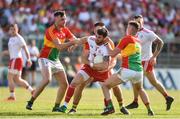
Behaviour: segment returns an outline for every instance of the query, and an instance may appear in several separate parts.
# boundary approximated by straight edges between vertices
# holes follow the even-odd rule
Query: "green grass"
[[[132,115],[127,116],[120,114],[120,113],[116,99],[115,99],[113,95],[113,102],[115,106],[116,111],[114,114],[106,116],[101,116],[100,114],[103,110],[103,96],[101,90],[102,89],[85,89],[84,92],[82,99],[78,107],[78,111],[77,114],[73,115],[64,114],[56,112],[51,112],[54,102],[56,96],[56,92],[57,88],[51,88],[47,87],[44,91],[38,98],[35,103],[33,107],[33,110],[31,111],[25,109],[26,101],[30,99],[30,94],[24,89],[20,88],[16,88],[16,96],[17,100],[14,102],[8,102],[4,100],[9,96],[8,88],[0,88],[0,119],[9,118],[15,118],[19,119],[30,118],[36,119],[37,118],[49,118],[47,119],[56,118],[106,118],[110,119],[111,118],[119,118],[124,119],[122,118],[128,119],[126,118],[133,119],[142,119],[146,118],[146,119],[150,118],[163,119],[180,119],[180,91],[169,91],[170,94],[174,97],[175,97],[175,100],[170,111],[165,111],[165,101],[163,97],[155,90],[149,91],[147,91],[149,95],[152,107],[155,113],[155,117],[151,117],[147,116],[147,112],[145,107],[140,99],[139,98],[140,105],[138,109],[130,110],[131,114]],[[132,100],[132,91],[130,90],[123,90],[124,99],[124,103],[127,104],[131,102]],[[69,106],[68,107],[70,108],[72,103],[70,102]]]

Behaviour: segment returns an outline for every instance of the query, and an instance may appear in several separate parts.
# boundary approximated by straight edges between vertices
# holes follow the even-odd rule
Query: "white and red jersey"
[[[154,40],[158,38],[158,37],[154,32],[145,28],[144,28],[138,32],[137,35],[137,36],[141,43],[142,49],[141,48],[142,57],[142,61],[147,61],[151,58],[153,54],[152,53],[152,45],[153,41],[156,41]]]
[[[10,59],[21,58],[22,56],[21,51],[22,47],[26,45],[25,41],[22,36],[18,34],[18,35],[15,36],[10,38],[8,44],[8,48],[10,56]]]
[[[89,55],[88,60],[93,62],[95,56],[97,55],[108,56],[108,43],[103,44],[101,45],[97,45],[95,41],[96,41],[96,37],[94,36],[89,36],[86,44],[85,45],[85,50],[89,50]],[[80,73],[82,74],[85,80],[90,79],[88,78],[92,77],[95,79],[92,81],[98,81],[102,82],[107,79],[108,79],[111,74],[111,71],[105,71],[101,72],[103,71],[100,72],[92,69],[89,65],[85,64],[84,64],[79,72]],[[110,45],[112,45],[111,43]],[[113,45],[112,47],[114,47]]]
[[[89,50],[89,55],[88,59],[89,61],[93,61],[94,57],[98,55],[104,56],[108,56],[108,43],[103,44],[101,45],[97,45],[95,41],[96,39],[96,37],[94,36],[89,36],[87,42],[86,46],[86,50]]]

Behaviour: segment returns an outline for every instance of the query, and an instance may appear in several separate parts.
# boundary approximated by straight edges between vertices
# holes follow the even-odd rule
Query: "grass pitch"
[[[47,87],[44,91],[38,98],[34,104],[33,109],[32,111],[27,110],[25,109],[26,103],[29,99],[30,95],[27,90],[20,88],[16,88],[16,98],[17,98],[15,102],[9,102],[4,100],[9,96],[8,88],[0,88],[0,119],[10,118],[23,119],[36,119],[45,118],[51,119],[51,118],[55,119],[66,118],[105,118],[109,119],[113,118],[128,119],[148,119],[152,118],[157,119],[180,119],[180,91],[169,91],[169,95],[170,93],[175,99],[175,100],[170,111],[165,111],[166,106],[164,98],[156,90],[148,91],[147,91],[150,98],[152,108],[155,112],[155,116],[151,117],[147,116],[147,112],[145,107],[139,97],[139,101],[140,105],[138,109],[129,110],[131,114],[132,115],[126,116],[121,114],[119,110],[118,104],[114,96],[112,96],[116,112],[114,114],[106,116],[101,116],[100,114],[103,110],[103,97],[101,89],[88,89],[90,88],[85,89],[83,94],[82,99],[77,109],[78,109],[76,114],[72,115],[65,114],[56,112],[51,112],[55,100],[57,88],[51,88]],[[131,90],[123,90],[124,99],[124,103],[125,105],[129,104],[132,100],[133,99],[133,95]],[[68,112],[71,107],[72,102],[70,102],[68,106]]]

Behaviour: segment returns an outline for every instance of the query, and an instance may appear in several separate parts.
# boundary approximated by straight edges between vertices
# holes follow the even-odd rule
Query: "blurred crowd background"
[[[28,42],[34,39],[39,50],[43,47],[43,37],[45,29],[53,23],[53,11],[59,9],[65,10],[67,15],[67,27],[74,33],[76,37],[80,37],[91,34],[93,30],[93,24],[99,21],[104,22],[110,33],[109,34],[113,41],[117,44],[119,39],[125,35],[125,30],[127,22],[131,18],[135,15],[142,14],[144,17],[145,23],[145,27],[152,30],[162,38],[165,43],[164,47],[161,54],[158,59],[158,63],[157,67],[180,67],[180,61],[179,63],[180,53],[180,0],[1,0],[0,3],[0,51],[7,49],[8,37],[9,39],[7,25],[11,23],[17,23],[20,28],[20,33],[25,39]],[[68,73],[73,76],[80,66],[79,67],[80,61],[79,56],[81,53],[81,48],[78,48],[74,53],[70,53],[65,52],[61,53],[61,59]],[[0,62],[1,66],[7,66],[8,61],[8,57],[1,57]]]

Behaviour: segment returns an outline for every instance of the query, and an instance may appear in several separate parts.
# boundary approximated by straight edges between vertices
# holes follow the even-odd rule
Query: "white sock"
[[[15,92],[10,92],[10,97],[15,97]]]
[[[66,106],[67,108],[68,103],[66,102],[64,102],[64,106]]]
[[[33,89],[30,85],[27,90],[31,92],[33,91]]]

